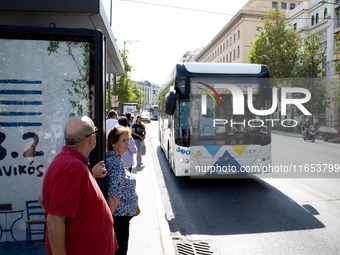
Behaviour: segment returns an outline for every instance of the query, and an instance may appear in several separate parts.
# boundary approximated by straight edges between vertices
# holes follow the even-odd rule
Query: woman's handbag
[[[134,216],[138,216],[140,213],[141,212],[139,207],[138,205],[135,213]]]
[[[144,140],[141,140],[140,143],[140,155],[145,155],[146,153],[146,148]]]

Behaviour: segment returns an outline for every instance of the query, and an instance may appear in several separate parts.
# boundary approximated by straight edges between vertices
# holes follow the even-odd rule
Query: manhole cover
[[[177,243],[177,245],[176,246],[178,255],[210,255],[214,254],[214,253],[210,244],[206,242],[200,241],[202,242],[183,243]]]

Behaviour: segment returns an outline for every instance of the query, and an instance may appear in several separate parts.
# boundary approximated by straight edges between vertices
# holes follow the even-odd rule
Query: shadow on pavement
[[[157,153],[158,159],[162,168],[162,172],[165,182],[174,216],[169,222],[171,232],[179,232],[184,235],[193,234],[218,235],[227,235],[260,233],[305,230],[325,227],[318,219],[313,216],[318,214],[311,206],[307,205],[301,206],[284,194],[269,184],[257,178],[241,179],[192,179],[184,177],[176,177],[171,171],[168,166],[163,164],[165,157],[158,146]]]

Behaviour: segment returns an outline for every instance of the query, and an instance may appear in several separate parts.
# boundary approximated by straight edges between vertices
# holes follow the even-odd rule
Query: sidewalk
[[[132,219],[130,223],[130,233],[128,255],[176,255],[175,250],[170,233],[168,222],[166,221],[164,209],[156,177],[154,170],[154,166],[150,156],[151,149],[148,143],[146,143],[147,149],[146,155],[142,157],[143,165],[133,167],[132,172],[137,182],[137,192],[139,199],[139,206],[141,210],[140,214]]]
[[[152,151],[148,142],[146,144],[147,148],[147,152],[143,159],[144,166],[138,167],[133,167],[132,172],[137,181],[137,191],[139,198],[139,205],[141,210],[140,214],[132,219],[130,223],[130,233],[128,255],[176,255],[175,250],[170,233],[168,222],[166,220],[165,213],[154,169],[154,164],[151,158]],[[0,254],[27,255],[43,255],[47,254],[44,243],[43,242],[33,243],[28,247],[27,247],[25,242],[22,242],[22,247],[0,247]]]

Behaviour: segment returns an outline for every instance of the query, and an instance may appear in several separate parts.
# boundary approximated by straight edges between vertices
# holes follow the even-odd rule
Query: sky
[[[230,20],[249,0],[152,0],[113,0],[113,18],[112,23],[114,35],[117,41],[118,48],[128,50],[128,63],[134,67],[131,76],[132,80],[137,81],[148,81],[154,84],[163,85],[171,73],[174,67],[180,60],[186,52],[194,50],[206,46],[222,29]],[[191,9],[201,10],[203,11],[195,11]]]

